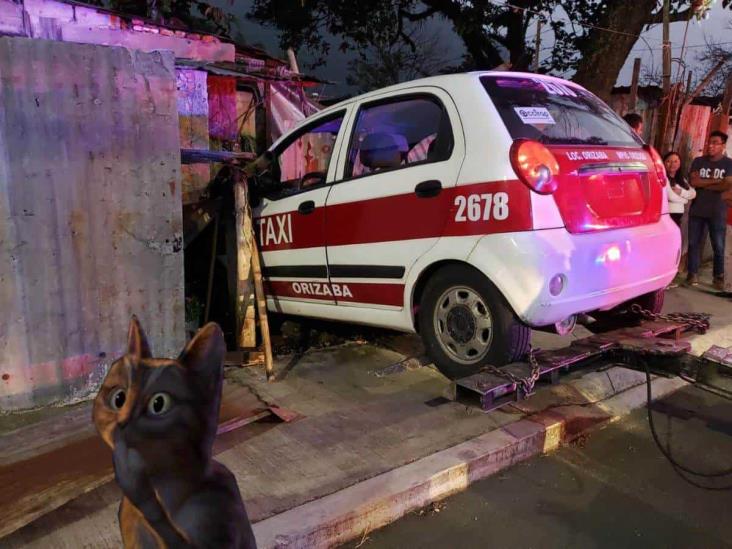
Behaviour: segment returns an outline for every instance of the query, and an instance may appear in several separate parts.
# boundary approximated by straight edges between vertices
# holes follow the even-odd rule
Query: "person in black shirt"
[[[708,227],[714,255],[713,283],[716,290],[724,290],[724,254],[726,230],[727,205],[721,195],[732,188],[732,159],[724,155],[727,138],[727,134],[717,131],[711,133],[707,147],[708,155],[695,158],[691,166],[690,183],[698,192],[689,209],[689,221],[688,234],[689,240],[687,285],[698,285],[698,273],[703,242],[704,228]]]

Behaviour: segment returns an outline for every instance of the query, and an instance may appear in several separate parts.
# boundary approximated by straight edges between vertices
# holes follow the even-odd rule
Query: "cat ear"
[[[226,347],[223,333],[218,324],[211,322],[200,329],[184,349],[179,358],[179,362],[189,369],[205,377],[211,376],[214,380],[219,376],[222,369]]]
[[[130,321],[128,333],[128,338],[127,353],[138,358],[151,358],[152,355],[150,349],[147,339],[136,316],[134,314]]]

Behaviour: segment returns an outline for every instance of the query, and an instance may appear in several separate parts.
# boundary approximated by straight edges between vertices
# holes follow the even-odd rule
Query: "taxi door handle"
[[[304,215],[306,215],[312,213],[315,209],[315,205],[314,201],[310,200],[300,203],[300,204],[298,208],[298,212]]]
[[[423,198],[430,198],[438,196],[442,190],[442,186],[440,180],[428,180],[420,183],[416,185],[415,189],[415,193],[418,197]]]

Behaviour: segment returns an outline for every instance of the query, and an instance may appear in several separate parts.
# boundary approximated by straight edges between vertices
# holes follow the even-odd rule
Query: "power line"
[[[702,48],[727,45],[732,45],[732,40],[727,42],[723,42],[711,44],[705,44],[687,45],[684,49],[698,48]],[[662,47],[658,48],[651,48],[652,51],[657,51],[662,50]],[[683,46],[672,46],[672,49],[681,49]],[[635,49],[637,47],[633,46],[635,47],[631,49]]]
[[[579,26],[621,35],[637,38],[643,38],[641,35],[629,33],[586,23],[575,22],[575,24]],[[541,16],[546,15],[542,12],[519,6],[506,2],[500,3],[496,0],[488,0],[495,5],[503,7],[511,8]]]
[[[634,34],[586,23],[575,22],[575,24],[581,27],[607,32],[619,35],[627,36],[642,40],[646,45],[647,48],[651,53],[653,50],[645,37],[640,34]],[[489,0],[493,5],[509,8],[511,8],[539,16],[544,16],[545,14],[539,11],[533,10],[512,4],[508,2],[498,3],[497,0]]]

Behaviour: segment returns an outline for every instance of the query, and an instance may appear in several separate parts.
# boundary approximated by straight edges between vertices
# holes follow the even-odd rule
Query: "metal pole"
[[[535,41],[535,48],[533,64],[533,72],[538,72],[539,66],[539,56],[541,41],[541,32],[542,22],[540,17],[537,22],[536,34]]]
[[[670,0],[664,0],[663,9],[663,91],[665,96],[669,95],[671,83],[671,53],[670,30]]]
[[[219,224],[219,214],[216,214],[212,243],[212,248],[209,269],[206,303],[204,317],[204,324],[208,322],[210,310],[212,294],[214,271],[217,251]]]

